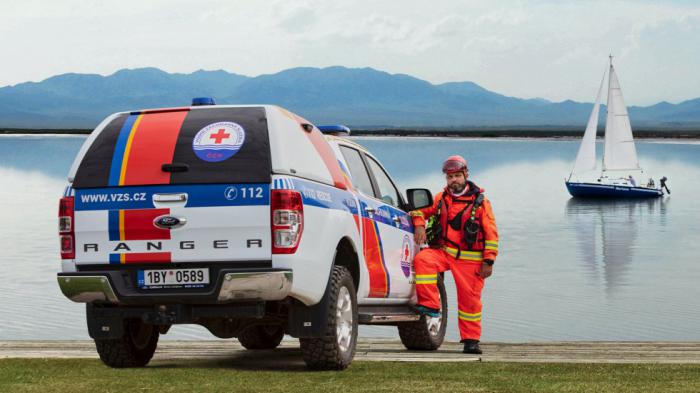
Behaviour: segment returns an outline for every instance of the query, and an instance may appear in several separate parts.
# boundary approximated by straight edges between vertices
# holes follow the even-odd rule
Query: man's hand
[[[479,274],[479,276],[485,279],[491,276],[492,275],[493,267],[492,265],[489,265],[485,263],[482,263],[481,268]]]
[[[424,226],[416,226],[414,235],[415,243],[419,245],[425,243],[426,239],[426,230]]]

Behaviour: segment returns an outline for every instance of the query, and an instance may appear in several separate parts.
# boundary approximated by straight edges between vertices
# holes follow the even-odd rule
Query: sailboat
[[[565,183],[570,194],[574,197],[640,198],[659,197],[663,195],[662,187],[668,190],[665,184],[666,178],[662,177],[657,188],[652,178],[647,178],[638,161],[637,154],[627,109],[623,99],[621,88],[610,55],[610,62],[609,69],[604,72],[593,109],[590,115],[572,172]],[[608,91],[602,171],[598,170],[595,144],[601,98],[606,72],[608,73]]]

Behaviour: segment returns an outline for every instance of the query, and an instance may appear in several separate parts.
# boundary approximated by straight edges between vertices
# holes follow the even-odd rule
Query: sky
[[[675,103],[700,96],[700,0],[651,1],[481,0],[386,1],[382,0],[270,0],[266,1],[240,0],[152,0],[146,1],[0,0],[0,87],[71,72],[109,75],[122,68],[156,67],[168,72],[189,73],[200,69],[225,71],[251,76],[274,73],[293,67],[325,67],[329,66],[370,67],[391,73],[408,74],[433,83],[472,81],[492,91],[515,97],[592,102],[610,53],[614,54],[614,62],[628,105],[648,105],[663,101]]]

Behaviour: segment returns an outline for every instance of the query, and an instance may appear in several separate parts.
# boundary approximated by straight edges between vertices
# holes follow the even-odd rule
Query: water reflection
[[[584,269],[596,280],[601,279],[608,295],[612,295],[616,289],[626,284],[626,274],[633,260],[644,257],[636,253],[643,251],[647,247],[636,243],[645,241],[639,238],[640,227],[651,222],[657,222],[663,227],[666,222],[665,218],[668,198],[660,198],[637,200],[591,200],[570,198],[566,205],[565,212],[567,217],[574,224],[580,260],[584,262]]]
[[[0,167],[24,171],[39,172],[47,176],[60,179],[64,179],[73,160],[86,137],[73,135],[57,136],[31,135],[1,135],[0,140]]]

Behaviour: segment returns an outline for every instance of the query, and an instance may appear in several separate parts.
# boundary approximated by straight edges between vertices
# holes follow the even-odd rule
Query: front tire
[[[156,349],[159,337],[159,331],[158,327],[153,325],[144,323],[139,319],[128,319],[123,321],[124,325],[124,332],[121,338],[115,339],[95,339],[96,348],[99,355],[104,364],[114,368],[121,368],[142,367],[149,363]]]
[[[334,266],[328,289],[329,293],[328,316],[323,337],[313,338],[300,338],[300,344],[304,360],[310,369],[321,370],[342,370],[348,367],[354,358],[358,331],[358,313],[355,287],[349,271],[344,266]]]
[[[284,327],[280,325],[255,325],[244,330],[238,337],[238,339],[242,346],[249,350],[275,349],[280,344],[284,336]]]
[[[438,349],[443,343],[447,325],[447,315],[448,309],[446,292],[444,284],[444,277],[441,273],[438,280],[438,288],[440,296],[441,310],[440,317],[435,318],[424,315],[417,321],[399,323],[398,327],[400,338],[403,344],[407,349],[412,350],[432,351]]]

